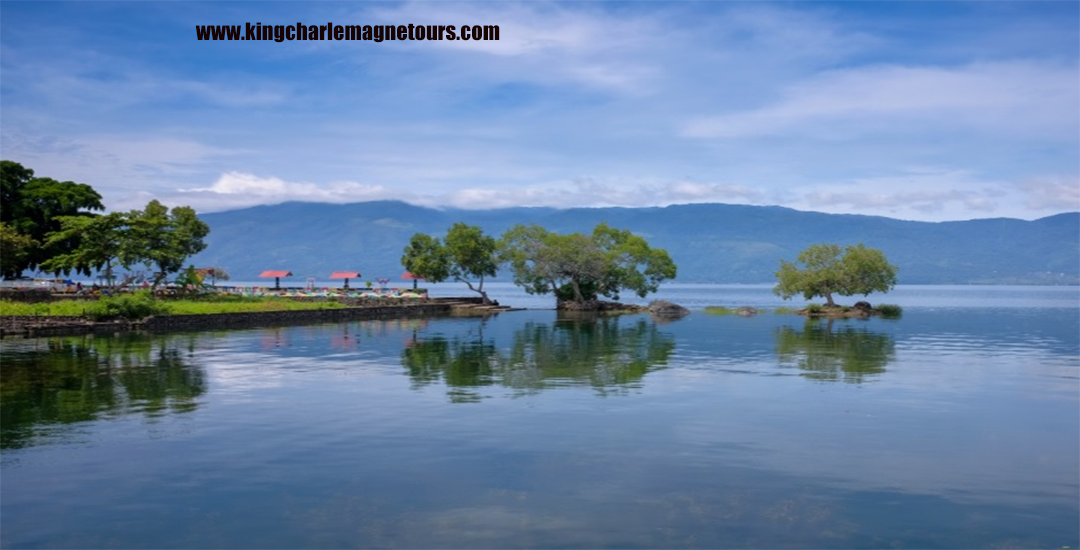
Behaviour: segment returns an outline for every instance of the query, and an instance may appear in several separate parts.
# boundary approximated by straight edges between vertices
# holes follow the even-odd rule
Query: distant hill
[[[207,249],[192,260],[197,265],[226,267],[234,280],[254,281],[263,269],[293,270],[297,284],[310,276],[324,282],[334,270],[361,270],[363,282],[383,276],[398,281],[403,269],[400,263],[401,252],[414,232],[442,235],[451,224],[459,221],[483,227],[487,233],[497,236],[516,223],[536,223],[556,232],[589,231],[600,221],[644,236],[652,246],[667,249],[679,268],[678,282],[739,283],[773,282],[780,259],[794,260],[800,250],[813,243],[864,244],[884,251],[891,262],[900,267],[899,280],[905,284],[1080,284],[1080,213],[1067,213],[1031,221],[1001,218],[937,223],[905,221],[882,217],[804,212],[781,207],[705,204],[642,208],[515,208],[484,210],[429,209],[400,202],[379,201],[343,205],[295,202],[201,215],[212,228]]]

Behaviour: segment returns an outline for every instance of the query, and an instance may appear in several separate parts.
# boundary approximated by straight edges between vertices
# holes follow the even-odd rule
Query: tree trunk
[[[481,296],[483,305],[491,305],[491,301],[486,293],[483,289],[483,278],[481,277],[478,287],[474,287],[471,282],[460,278],[458,280],[465,283],[469,289],[480,294]]]
[[[835,304],[832,297],[832,293],[830,292],[825,292],[825,297],[827,301],[827,306],[830,307],[835,307]]]
[[[584,299],[582,294],[578,283],[576,279],[571,280],[572,287],[574,291],[574,299],[576,303],[580,304],[584,304]]]

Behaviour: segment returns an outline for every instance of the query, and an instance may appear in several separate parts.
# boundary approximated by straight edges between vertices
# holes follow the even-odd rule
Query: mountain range
[[[399,258],[412,235],[419,232],[440,236],[456,221],[479,226],[496,237],[515,224],[538,224],[555,232],[589,232],[600,222],[643,236],[651,246],[666,249],[678,267],[677,283],[772,283],[780,260],[794,260],[800,251],[814,243],[863,244],[883,251],[891,263],[898,266],[900,284],[1080,284],[1080,213],[1065,213],[1030,221],[1004,218],[941,222],[907,221],[875,216],[827,214],[772,206],[700,204],[637,208],[512,208],[481,210],[435,209],[392,201],[343,204],[294,202],[200,215],[211,228],[207,249],[190,260],[197,266],[221,266],[237,281],[256,281],[263,270],[292,270],[294,285],[310,277],[326,282],[332,271],[360,271],[362,282],[385,278],[398,282],[403,271]],[[509,274],[502,272],[497,280],[510,280]]]

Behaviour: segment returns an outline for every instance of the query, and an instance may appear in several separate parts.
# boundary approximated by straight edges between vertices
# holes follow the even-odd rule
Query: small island
[[[899,317],[902,311],[899,305],[883,304],[876,307],[865,301],[860,301],[850,307],[835,304],[833,294],[844,296],[861,295],[865,296],[875,292],[887,292],[896,286],[897,267],[888,262],[883,252],[860,244],[847,246],[842,250],[837,244],[818,244],[810,246],[799,254],[796,262],[781,261],[781,268],[776,274],[778,282],[773,292],[786,300],[800,294],[808,300],[818,297],[826,298],[826,304],[812,304],[794,313],[811,317],[844,318],[867,318],[873,316],[892,318]]]

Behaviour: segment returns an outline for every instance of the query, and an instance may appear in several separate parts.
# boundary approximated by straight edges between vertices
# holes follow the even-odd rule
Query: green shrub
[[[149,291],[140,291],[133,294],[126,294],[101,298],[86,309],[87,316],[95,320],[114,318],[120,318],[130,320],[140,320],[153,315],[167,314],[169,310],[168,306],[155,298]]]
[[[737,310],[723,306],[708,306],[703,310],[707,313],[715,315],[731,315],[736,314]]]
[[[824,312],[824,306],[816,303],[812,303],[807,305],[806,311],[810,314],[820,314]]]
[[[879,304],[876,308],[883,318],[900,318],[902,315],[902,307],[895,304]]]

